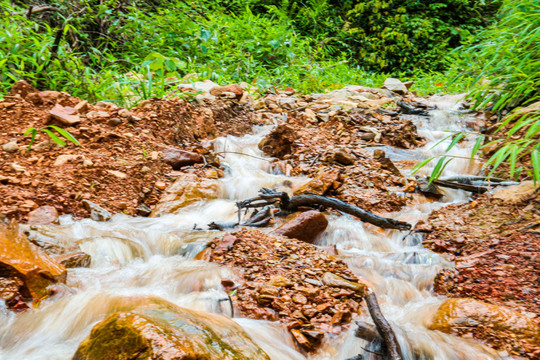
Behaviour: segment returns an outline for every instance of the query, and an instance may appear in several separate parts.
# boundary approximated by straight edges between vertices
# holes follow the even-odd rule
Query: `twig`
[[[390,360],[403,360],[403,358],[400,346],[396,336],[392,328],[382,313],[378,304],[376,296],[370,289],[365,299],[369,312],[373,320],[377,330],[382,338]]]

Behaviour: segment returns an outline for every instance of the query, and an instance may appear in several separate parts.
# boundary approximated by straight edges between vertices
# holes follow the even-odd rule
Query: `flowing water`
[[[159,296],[180,306],[203,311],[232,315],[227,302],[219,301],[228,296],[220,290],[220,279],[229,277],[229,270],[215,264],[190,260],[207,242],[222,233],[214,231],[193,231],[194,223],[203,228],[212,221],[234,221],[236,217],[235,201],[255,196],[261,187],[290,190],[292,184],[301,184],[307,180],[274,173],[269,162],[256,147],[270,127],[255,129],[255,135],[219,138],[213,141],[215,149],[225,153],[226,175],[222,180],[224,198],[188,206],[179,214],[154,218],[132,217],[117,213],[109,222],[95,222],[89,219],[74,221],[68,216],[61,217],[61,225],[42,227],[33,233],[34,237],[70,246],[76,244],[93,258],[91,267],[69,270],[68,285],[57,285],[58,297],[44,301],[38,309],[17,315],[0,307],[0,359],[50,360],[71,358],[80,342],[88,335],[92,327],[106,315],[119,307],[124,296],[137,295]],[[420,236],[407,236],[405,232],[383,231],[347,216],[329,216],[329,228],[321,236],[316,245],[324,246],[335,244],[343,260],[376,291],[383,312],[396,331],[406,359],[497,359],[493,352],[475,342],[426,329],[429,319],[444,299],[433,295],[431,289],[434,277],[439,270],[453,265],[442,257],[422,247]],[[368,360],[371,354],[363,350],[367,345],[365,341],[354,337],[354,329],[326,341],[321,351],[308,357],[297,352],[287,332],[279,324],[249,319],[234,318],[274,360],[295,359],[344,359],[363,353]],[[447,135],[442,129],[460,130],[468,116],[455,111],[456,97],[431,99],[440,109],[432,111],[430,117],[412,117],[429,144],[410,153],[411,158],[428,156],[444,150],[448,141],[431,149],[432,145]],[[427,202],[418,198],[400,212],[388,216],[413,223],[426,219],[430,212],[449,203],[467,200],[467,193],[451,189],[440,202]],[[445,171],[449,175],[473,172],[467,159],[452,162]],[[454,155],[468,157],[471,143],[463,143],[452,150]],[[371,322],[367,315],[361,319]]]

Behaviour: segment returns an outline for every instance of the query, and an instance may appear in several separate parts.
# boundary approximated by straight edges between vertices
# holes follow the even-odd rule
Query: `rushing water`
[[[220,138],[214,141],[215,150],[225,153],[226,175],[222,180],[224,197],[218,200],[190,205],[179,214],[153,218],[131,217],[117,213],[109,222],[95,222],[89,219],[74,221],[68,216],[61,217],[61,225],[43,227],[32,236],[70,246],[76,244],[93,258],[91,268],[70,269],[67,285],[57,285],[58,297],[43,302],[38,309],[16,315],[0,307],[0,360],[19,359],[37,360],[70,359],[81,341],[88,335],[92,327],[107,314],[117,309],[125,295],[154,295],[188,308],[231,315],[231,310],[220,300],[227,296],[220,289],[220,279],[229,277],[229,270],[215,264],[190,260],[208,240],[221,234],[214,231],[193,231],[194,223],[202,227],[213,221],[235,221],[235,201],[255,196],[261,187],[290,190],[291,185],[303,183],[306,179],[274,174],[268,161],[256,147],[269,128],[259,128],[254,135]],[[405,232],[383,231],[347,216],[330,216],[328,228],[318,241],[317,246],[336,245],[341,257],[357,275],[371,285],[378,295],[382,310],[396,331],[406,359],[498,359],[497,355],[475,342],[427,329],[426,324],[444,299],[433,295],[431,291],[434,276],[442,268],[452,266],[444,258],[422,247],[420,236],[407,236]],[[440,139],[448,135],[443,129],[460,130],[467,116],[456,111],[455,97],[432,99],[439,109],[432,111],[430,117],[413,117],[421,134],[429,141],[427,145],[410,156],[429,156],[443,151],[449,141],[432,148]],[[299,360],[308,358],[296,351],[288,334],[279,324],[240,318],[234,318],[274,360]],[[363,352],[366,359],[370,358],[366,342],[354,336],[352,326],[350,331],[327,341],[320,352],[312,355],[308,359],[345,359]],[[412,199],[411,204],[398,213],[389,216],[413,223],[426,219],[430,212],[450,202],[464,201],[468,197],[463,191],[445,191],[444,202],[429,202]],[[474,172],[467,159],[451,162],[445,172],[450,175]],[[464,142],[451,151],[454,155],[467,157],[472,144]],[[361,318],[370,323],[368,315]]]

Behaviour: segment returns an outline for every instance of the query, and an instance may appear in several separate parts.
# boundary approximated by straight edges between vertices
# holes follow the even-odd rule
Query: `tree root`
[[[291,197],[285,192],[279,192],[265,188],[261,188],[259,196],[249,199],[243,201],[237,202],[239,222],[241,224],[241,215],[242,209],[256,208],[270,205],[279,204],[280,212],[290,213],[298,210],[299,207],[329,207],[341,212],[349,214],[359,218],[361,220],[372,224],[384,229],[410,230],[412,226],[405,222],[379,216],[369,212],[359,207],[354,206],[340,200],[336,199],[312,194],[298,195]]]

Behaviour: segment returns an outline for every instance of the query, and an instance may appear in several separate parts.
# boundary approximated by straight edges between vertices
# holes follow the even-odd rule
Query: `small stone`
[[[343,165],[352,165],[356,162],[354,161],[356,160],[354,156],[348,153],[343,150],[340,150],[335,152],[333,157],[335,162],[339,163]]]
[[[41,206],[29,213],[28,220],[28,225],[41,225],[58,224],[58,212],[55,207],[51,206]]]
[[[112,126],[117,126],[122,124],[122,120],[119,118],[111,118],[108,122],[109,125]]]
[[[289,287],[295,284],[290,280],[284,277],[279,275],[276,275],[271,277],[271,278],[266,284],[270,286],[281,287]]]
[[[12,163],[11,166],[12,169],[18,172],[23,172],[27,169],[25,167],[20,165],[16,163]]]
[[[322,282],[327,286],[346,288],[356,291],[362,295],[364,294],[366,288],[365,285],[347,280],[335,274],[329,272],[325,272],[323,276]]]
[[[125,118],[129,118],[131,115],[129,111],[130,110],[128,110],[124,108],[118,111],[118,115]]]
[[[156,181],[154,185],[157,188],[161,190],[164,190],[167,186],[167,184],[165,182],[161,181]]]
[[[96,204],[86,199],[81,202],[82,203],[84,207],[90,214],[91,219],[95,221],[105,221],[109,220],[112,216],[110,212]]]
[[[13,153],[18,151],[19,149],[19,148],[16,141],[10,141],[10,142],[3,144],[2,147],[3,150],[9,153]]]
[[[80,158],[84,158],[84,156],[80,155],[67,154],[65,155],[59,155],[55,161],[53,165],[54,166],[60,166],[64,165],[68,162],[72,160],[75,160]]]
[[[108,118],[110,115],[108,112],[104,111],[91,111],[86,114],[86,118],[90,120],[92,120],[104,118]]]
[[[144,173],[148,173],[152,170],[147,166],[143,166],[141,169],[141,172]]]
[[[118,106],[113,103],[104,101],[99,101],[94,105],[97,107],[105,109],[114,109]]]
[[[76,114],[77,110],[73,108],[69,107],[65,107],[57,104],[49,111],[49,115],[54,119],[65,125],[72,126],[77,124],[81,121],[78,114]]]
[[[137,213],[138,215],[146,217],[150,215],[151,214],[151,210],[148,206],[144,205],[141,205],[137,207]]]
[[[402,83],[399,79],[393,78],[387,78],[384,82],[382,88],[385,89],[392,91],[396,93],[404,95],[408,92],[408,89],[404,83]]]
[[[151,160],[155,160],[154,161],[159,159],[161,153],[157,151],[153,151],[149,153]]]
[[[92,161],[87,159],[86,158],[83,162],[83,166],[88,167],[90,167],[94,165]]]
[[[287,222],[271,233],[273,235],[280,235],[301,240],[312,244],[316,239],[328,226],[328,221],[324,215],[318,211],[312,210],[300,214],[293,219]]]
[[[62,254],[64,255],[55,256],[54,259],[55,260],[66,268],[73,268],[82,267],[86,268],[90,266],[91,262],[91,256],[83,252],[74,252],[76,253]]]
[[[265,101],[261,99],[258,99],[252,106],[254,110],[258,110],[263,109],[266,107]]]
[[[163,151],[163,158],[166,163],[172,166],[173,170],[180,170],[181,167],[186,166],[192,165],[203,162],[203,158],[200,154],[193,152],[181,150],[180,149],[168,148]]]
[[[89,105],[88,101],[84,100],[82,101],[81,101],[75,105],[75,110],[76,108],[77,113],[82,114],[86,113],[88,110]]]
[[[127,174],[124,173],[119,171],[111,170],[107,170],[108,173],[120,179],[125,179],[127,178]]]

